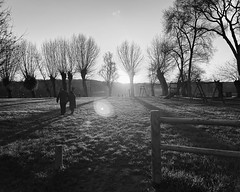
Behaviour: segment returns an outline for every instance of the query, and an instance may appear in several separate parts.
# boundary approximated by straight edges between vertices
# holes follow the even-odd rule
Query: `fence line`
[[[160,125],[163,123],[168,124],[181,124],[204,125],[225,126],[240,127],[240,121],[228,120],[213,120],[207,119],[207,120],[196,118],[179,118],[161,117],[160,113],[158,110],[154,110],[152,111],[151,112],[151,134],[152,156],[152,181],[154,185],[159,185],[161,181],[162,174],[161,173],[161,150],[167,150],[183,152],[187,152],[199,154],[212,155],[216,155],[228,157],[236,157],[240,158],[240,152],[238,151],[221,150],[217,149],[202,148],[182,146],[172,145],[161,144],[161,134],[160,129],[161,129]]]

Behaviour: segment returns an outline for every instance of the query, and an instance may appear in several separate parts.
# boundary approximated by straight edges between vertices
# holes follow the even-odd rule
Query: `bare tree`
[[[43,78],[43,82],[45,86],[47,92],[50,98],[52,96],[51,93],[51,91],[48,84],[47,76],[46,65],[42,58],[42,57],[39,52],[37,56],[36,54],[36,61],[37,67],[39,71]]]
[[[60,39],[56,39],[54,43],[56,44],[56,52],[57,67],[62,79],[62,88],[65,90],[67,90],[67,68],[68,62],[67,64],[68,59],[67,52],[68,52],[67,41],[65,39],[59,38]]]
[[[217,71],[215,73],[217,78],[221,80],[222,81],[233,81],[240,80],[240,78],[237,67],[236,62],[236,60],[234,59],[232,60],[227,62],[223,65],[217,67]]]
[[[37,68],[37,64],[38,52],[36,46],[33,44],[25,40],[21,42],[20,47],[20,70],[24,78],[24,87],[32,92],[32,97],[35,97],[35,89],[37,86],[37,81],[35,75],[35,73]]]
[[[72,38],[72,48],[74,59],[76,63],[76,69],[79,73],[80,72],[82,79],[82,83],[84,91],[84,96],[88,96],[87,86],[86,82],[87,76],[91,75],[94,70],[96,60],[99,54],[99,52],[100,50],[95,41],[92,37],[86,38],[84,35],[80,34],[78,36],[74,35]]]
[[[67,50],[68,62],[67,68],[68,82],[68,89],[70,93],[72,86],[72,84],[73,76],[76,71],[76,64],[77,64],[76,60],[74,47],[74,43],[70,41],[71,42],[68,42]]]
[[[172,43],[172,49],[171,54],[173,61],[177,67],[179,71],[177,79],[177,87],[176,94],[179,95],[180,93],[180,88],[182,88],[181,91],[182,91],[182,95],[186,95],[186,89],[184,85],[184,83],[187,79],[187,76],[183,75],[185,74],[184,71],[186,71],[188,61],[189,51],[187,43],[185,38],[181,32],[176,28],[175,28],[169,33],[168,31],[169,36],[171,36],[170,40]]]
[[[222,81],[234,81],[234,84],[236,88],[238,98],[239,96],[240,98],[240,86],[238,86],[238,84],[240,81],[240,76],[238,72],[238,69],[236,63],[236,59],[234,59],[232,60],[227,62],[223,65],[219,66],[217,69],[215,78],[220,79]]]
[[[99,72],[99,75],[102,76],[105,81],[107,86],[109,90],[109,96],[113,95],[112,94],[112,89],[114,81],[116,81],[118,77],[117,68],[116,69],[116,64],[113,60],[113,54],[110,52],[108,52],[103,56],[104,64],[101,68]]]
[[[10,10],[8,9],[4,9],[0,11],[0,66],[6,63],[5,60],[7,60],[6,54],[7,52],[11,52],[13,47],[10,45],[14,45],[15,44],[17,40],[16,36],[14,36],[12,32],[12,28],[9,23],[10,23]],[[4,1],[2,0],[0,0],[0,9],[2,9]]]
[[[8,9],[3,9],[3,5],[4,1],[0,0],[0,10],[1,8],[0,15],[0,77],[8,93],[8,97],[12,97],[11,83],[13,80],[16,72],[18,68],[17,65],[17,56],[16,51],[17,45],[16,45],[18,38],[12,34],[12,28],[10,25],[10,10]]]
[[[57,55],[56,51],[57,51],[56,43],[53,41],[47,41],[42,44],[42,49],[43,61],[41,67],[41,68],[44,73],[43,75],[47,74],[47,75],[50,79],[52,86],[53,92],[53,96],[55,97],[57,96],[56,91],[56,78],[58,74],[58,64]]]
[[[164,96],[168,95],[168,85],[166,81],[165,75],[173,68],[171,55],[172,47],[170,43],[167,39],[162,39],[158,36],[156,36],[152,41],[151,45],[147,50],[148,55],[150,62],[151,68],[149,69],[156,71],[156,73],[157,77],[160,82],[162,89],[162,93]]]
[[[151,90],[151,95],[154,96],[155,96],[155,85],[157,81],[157,73],[155,69],[156,68],[154,64],[155,63],[150,63],[148,69],[148,77],[150,82]]]
[[[121,62],[123,67],[124,67],[125,71],[128,75],[130,80],[130,93],[131,97],[134,97],[134,84],[133,86],[134,81],[134,77],[138,71],[142,60],[143,60],[143,58],[141,50],[139,46],[133,42],[130,45],[128,41],[124,41],[117,49],[118,56]]]
[[[193,63],[199,62],[208,62],[211,56],[212,52],[212,44],[211,33],[207,34],[205,30],[201,30],[197,27],[207,25],[201,19],[201,13],[197,12],[192,6],[195,1],[189,0],[176,0],[173,8],[169,9],[165,14],[167,32],[178,29],[176,30],[180,33],[182,37],[184,37],[188,46],[189,53],[188,60],[188,80],[187,78],[188,94],[190,97],[191,93],[191,75]]]
[[[11,43],[8,45],[5,46],[11,46],[11,48],[6,48],[5,56],[4,61],[0,67],[0,78],[1,78],[6,89],[8,94],[8,98],[12,98],[12,92],[11,85],[19,68],[19,55],[18,51],[19,51],[18,47],[15,43]]]
[[[221,36],[226,42],[230,48],[236,60],[236,63],[239,75],[240,75],[240,1],[238,0],[196,0],[197,4],[193,4],[194,9],[195,9],[202,14],[202,15],[201,19],[206,22],[208,22],[208,26],[200,26],[199,29],[202,29],[209,32],[212,32],[218,36]],[[237,90],[240,89],[240,80],[238,80],[235,84]]]

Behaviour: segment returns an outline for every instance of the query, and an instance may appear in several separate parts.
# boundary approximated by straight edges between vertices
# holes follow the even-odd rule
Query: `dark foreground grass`
[[[197,112],[210,114],[214,111],[224,116],[224,108],[215,106],[207,107],[197,103],[193,104],[179,101],[167,101],[156,98],[135,99],[123,98],[111,98],[95,101],[91,98],[82,98],[77,100],[78,106],[73,116],[68,113],[63,116],[59,115],[59,107],[53,99],[37,100],[6,100],[0,103],[0,145],[0,191],[69,191],[90,192],[94,191],[103,192],[151,192],[155,191],[151,183],[151,152],[150,129],[150,114],[151,106],[161,110],[166,115],[188,115],[192,112],[196,116]],[[160,191],[209,192],[229,192],[240,191],[239,184],[239,159],[234,159],[209,156],[201,156],[193,154],[163,151],[163,179],[159,187]],[[231,149],[239,150],[237,139],[239,135],[238,129],[225,131],[208,127],[163,126],[162,131],[162,139],[164,143],[178,144],[182,145]],[[64,146],[64,168],[60,170],[54,170],[54,152],[55,146],[60,144]],[[238,112],[229,108],[226,113],[227,117],[236,118]],[[227,144],[223,141],[228,140],[232,138]]]

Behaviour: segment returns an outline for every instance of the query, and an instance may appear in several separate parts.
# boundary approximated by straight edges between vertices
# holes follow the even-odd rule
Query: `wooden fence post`
[[[55,148],[55,169],[59,169],[63,167],[63,149],[62,145],[57,145]]]
[[[153,111],[151,111],[151,138],[152,156],[152,179],[153,185],[157,187],[160,183],[161,179],[161,148],[160,127],[159,115],[159,111],[155,110]]]

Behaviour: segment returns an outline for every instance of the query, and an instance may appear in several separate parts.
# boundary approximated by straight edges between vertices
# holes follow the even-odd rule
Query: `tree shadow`
[[[179,125],[168,125],[168,129],[172,129],[175,132],[179,134],[184,138],[187,138],[190,143],[194,146],[198,147],[202,147],[220,149],[227,149],[236,150],[236,147],[228,144],[223,143],[219,141],[214,137],[210,134],[205,131],[206,126],[199,126],[187,124],[182,125],[178,124]],[[138,98],[135,98],[136,100],[137,101],[149,110],[156,110],[160,111],[162,117],[177,117],[177,114],[168,112],[147,102]]]
[[[42,113],[36,113],[23,118],[17,118],[5,120],[0,120],[1,129],[0,130],[0,146],[3,146],[13,142],[20,139],[24,139],[29,138],[29,135],[34,132],[38,130],[41,131],[50,124],[59,120],[67,116],[68,114],[64,115],[60,115],[60,106],[59,109],[56,109],[52,110]],[[91,103],[94,101],[89,101],[77,105],[77,108]]]

